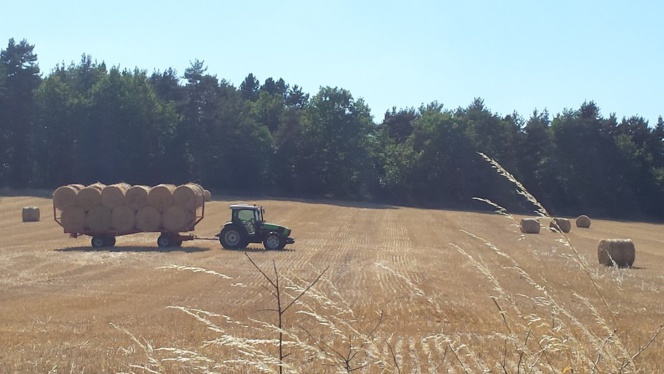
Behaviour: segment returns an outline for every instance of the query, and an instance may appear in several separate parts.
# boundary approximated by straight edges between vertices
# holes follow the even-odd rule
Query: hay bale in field
[[[194,211],[186,209],[177,205],[173,205],[166,209],[166,211],[162,213],[162,225],[168,232],[176,232],[189,231],[192,227],[196,217]]]
[[[148,194],[148,205],[153,207],[157,209],[161,212],[165,211],[169,207],[173,205],[173,193],[177,187],[169,184],[161,184],[151,188]]]
[[[65,232],[74,233],[79,233],[84,232],[87,226],[87,222],[86,211],[82,207],[78,206],[70,206],[63,209],[60,219]]]
[[[571,223],[569,219],[563,218],[554,218],[550,221],[550,225],[549,225],[552,230],[561,231],[564,233],[569,233],[571,230]]]
[[[591,224],[591,222],[590,218],[586,215],[580,215],[576,220],[576,226],[580,228],[589,228]]]
[[[112,211],[111,220],[111,228],[119,233],[126,233],[134,231],[136,227],[136,212],[130,207],[126,205],[116,206]]]
[[[70,184],[68,185],[59,187],[54,191],[53,196],[53,204],[55,208],[59,210],[63,210],[68,207],[77,205],[77,199],[76,197],[79,191],[85,187],[79,184]]]
[[[100,205],[91,208],[87,213],[87,225],[89,229],[95,232],[106,232],[111,230],[112,213],[110,209],[104,206]]]
[[[176,205],[190,211],[194,211],[203,205],[205,197],[204,194],[204,189],[200,185],[193,183],[189,183],[182,185],[178,186],[173,192],[173,205]]]
[[[537,234],[540,232],[540,224],[538,220],[534,218],[525,218],[520,221],[520,229],[522,233]]]
[[[102,205],[112,210],[116,207],[120,206],[125,205],[125,196],[127,192],[131,186],[126,183],[119,183],[104,187],[101,193]]]
[[[36,207],[33,206],[29,207],[24,207],[22,211],[22,221],[25,222],[38,222],[40,219],[40,211],[39,207]]]
[[[204,190],[204,201],[206,202],[210,202],[212,199],[211,192],[208,190]]]
[[[140,230],[146,232],[152,232],[159,231],[161,227],[161,223],[162,215],[160,211],[156,208],[151,206],[146,206],[138,211],[136,214],[136,227]]]
[[[94,207],[102,205],[101,192],[105,186],[98,182],[99,183],[92,184],[84,188],[79,191],[76,197],[77,201],[76,205],[82,207],[86,212],[90,210]]]
[[[614,263],[620,267],[631,267],[635,260],[635,246],[631,239],[604,239],[599,242],[598,249],[598,259],[600,264],[608,266],[612,266]]]
[[[130,187],[125,194],[125,204],[134,210],[138,211],[148,205],[148,198],[150,187],[141,185],[136,185]]]

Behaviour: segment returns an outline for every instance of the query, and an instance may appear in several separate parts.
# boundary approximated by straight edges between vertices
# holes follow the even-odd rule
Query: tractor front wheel
[[[264,246],[266,250],[279,250],[283,249],[286,243],[283,237],[280,235],[276,233],[268,233],[270,234],[266,235],[263,241]]]

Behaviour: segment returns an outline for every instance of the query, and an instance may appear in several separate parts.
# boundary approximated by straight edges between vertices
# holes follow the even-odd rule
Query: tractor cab
[[[263,243],[266,250],[283,249],[285,245],[294,243],[294,239],[290,237],[291,231],[289,228],[275,224],[265,222],[264,217],[265,209],[261,206],[245,204],[234,204],[229,207],[231,211],[231,220],[224,225],[218,236],[222,246],[228,249],[233,249],[246,248],[249,243]]]
[[[248,235],[255,235],[260,229],[260,224],[264,221],[263,216],[264,209],[262,207],[258,207],[254,205],[239,204],[237,205],[231,205],[230,208],[232,212],[231,217],[231,222],[243,227],[244,227]]]

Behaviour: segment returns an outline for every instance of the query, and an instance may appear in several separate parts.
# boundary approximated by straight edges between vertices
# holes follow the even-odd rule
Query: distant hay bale
[[[87,225],[90,230],[94,232],[106,232],[111,230],[112,213],[110,209],[104,206],[101,205],[92,207],[87,213]]]
[[[87,219],[85,210],[79,206],[70,206],[63,209],[60,219],[65,232],[74,233],[80,233],[86,230],[87,224]]]
[[[553,218],[550,222],[550,228],[557,231],[561,231],[564,233],[569,233],[571,230],[571,223],[569,219],[563,218]]]
[[[102,205],[112,210],[117,207],[125,204],[125,196],[127,192],[131,186],[126,183],[119,183],[104,187],[101,193]]]
[[[79,191],[76,197],[78,206],[83,208],[86,212],[90,210],[94,207],[102,205],[101,192],[105,186],[100,183],[96,183],[88,186],[84,188]]]
[[[134,231],[136,227],[136,212],[130,207],[126,205],[116,206],[112,211],[111,220],[111,225],[112,229],[120,233],[126,233]]]
[[[125,194],[125,204],[134,210],[138,211],[148,205],[148,195],[151,187],[140,185],[134,185],[127,190]]]
[[[204,201],[206,202],[210,202],[212,199],[211,192],[208,190],[204,190]]]
[[[203,205],[205,197],[204,193],[204,189],[199,185],[194,183],[189,183],[182,185],[178,186],[173,192],[173,205],[176,205],[190,211],[194,211]]]
[[[590,218],[586,215],[580,215],[576,220],[576,226],[580,228],[589,228],[591,224],[591,222]]]
[[[156,208],[152,206],[146,206],[138,211],[136,214],[136,226],[139,230],[147,232],[152,232],[159,231],[161,227],[161,222],[162,216],[160,211]]]
[[[538,220],[534,218],[525,218],[521,220],[520,224],[520,228],[522,233],[537,234],[540,232],[540,224]]]
[[[162,213],[162,225],[168,232],[174,232],[191,231],[196,216],[194,211],[186,209],[177,205],[173,205],[166,209],[166,211]]]
[[[24,207],[22,211],[22,221],[25,222],[38,222],[40,219],[40,211],[39,207],[31,206],[29,207]]]
[[[77,205],[77,199],[76,197],[79,191],[85,187],[79,184],[70,184],[68,185],[59,187],[54,191],[53,196],[53,204],[55,208],[59,210],[63,210],[68,207]]]
[[[177,187],[169,184],[161,184],[151,188],[148,194],[148,205],[153,207],[157,209],[161,212],[165,211],[169,207],[173,205],[173,193]]]
[[[631,239],[605,239],[600,241],[598,248],[598,259],[600,264],[608,266],[612,266],[614,263],[620,267],[631,267],[635,260],[635,246]]]

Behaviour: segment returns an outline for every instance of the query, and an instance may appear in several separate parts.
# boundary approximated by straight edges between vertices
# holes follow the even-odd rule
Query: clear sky
[[[194,59],[204,60],[209,73],[238,86],[250,72],[262,82],[267,78],[280,78],[314,96],[322,85],[348,89],[355,99],[363,98],[379,123],[388,108],[418,107],[436,100],[451,109],[468,106],[475,97],[481,97],[491,111],[503,115],[516,111],[527,119],[534,109],[548,109],[552,115],[566,109],[577,109],[585,100],[595,100],[605,117],[614,112],[619,117],[641,115],[653,125],[664,112],[664,0],[555,1],[435,1],[289,0],[275,1],[139,1],[51,1],[6,1],[1,5],[0,48],[5,49],[9,38],[34,44],[41,70],[46,75],[59,63],[78,63],[83,53],[110,66],[151,71],[173,68],[181,75]]]

